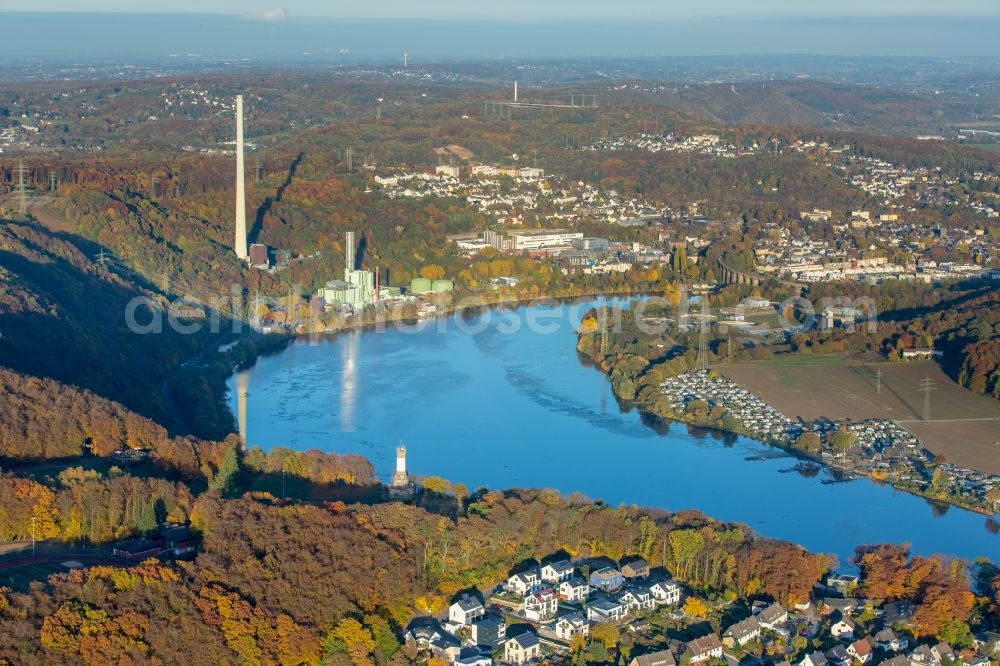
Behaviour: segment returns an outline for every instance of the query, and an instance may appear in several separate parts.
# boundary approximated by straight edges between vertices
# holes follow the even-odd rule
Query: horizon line
[[[22,14],[137,16],[205,16],[230,17],[251,22],[276,25],[305,20],[380,21],[406,21],[432,23],[479,23],[544,25],[549,24],[661,24],[703,22],[769,22],[773,21],[786,22],[840,20],[1000,20],[1000,11],[975,13],[929,12],[902,14],[881,13],[865,14],[756,15],[721,15],[689,16],[673,18],[631,19],[605,18],[598,17],[575,19],[550,18],[536,19],[499,19],[487,17],[447,18],[427,18],[408,16],[381,17],[375,16],[297,14],[287,13],[280,19],[261,18],[257,12],[196,11],[163,9],[153,10],[105,10],[13,8],[0,10],[0,14]]]

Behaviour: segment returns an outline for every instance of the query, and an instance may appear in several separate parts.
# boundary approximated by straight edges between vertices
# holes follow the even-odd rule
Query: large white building
[[[571,245],[573,240],[583,238],[583,233],[563,230],[525,230],[508,232],[514,250],[532,250]]]

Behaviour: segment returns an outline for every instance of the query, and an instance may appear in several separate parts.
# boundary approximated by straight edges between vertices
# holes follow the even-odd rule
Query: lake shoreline
[[[992,518],[999,514],[986,506],[962,501],[952,497],[940,497],[932,495],[917,487],[874,477],[868,470],[862,470],[852,467],[840,465],[825,459],[821,456],[815,456],[775,440],[763,440],[747,430],[737,429],[730,429],[714,424],[700,422],[696,419],[677,413],[660,414],[635,401],[619,396],[612,385],[612,392],[620,404],[624,403],[644,416],[643,421],[648,427],[652,427],[648,422],[677,423],[739,437],[745,437],[766,446],[780,450],[801,461],[818,465],[823,468],[859,479],[865,479],[878,484],[887,485],[897,490],[911,494],[931,502],[942,503]],[[593,357],[578,348],[578,353],[610,380],[610,369],[605,367],[604,361]]]
[[[995,532],[975,511],[929,511],[914,493],[896,491],[884,484],[841,484],[842,474],[826,464],[818,477],[798,468],[802,458],[754,438],[696,423],[659,417],[607,391],[607,377],[576,349],[576,320],[602,300],[578,308],[519,310],[514,316],[522,322],[519,332],[504,331],[508,316],[469,317],[470,330],[432,326],[411,334],[387,328],[384,335],[319,335],[311,345],[307,336],[288,336],[296,344],[257,359],[257,365],[243,381],[249,396],[248,445],[276,443],[295,449],[359,454],[373,462],[383,482],[394,466],[394,444],[405,440],[412,457],[408,469],[417,476],[438,476],[474,487],[556,488],[563,496],[578,492],[610,503],[697,511],[727,521],[743,523],[758,533],[847,558],[858,543],[914,542],[914,552],[927,555],[939,551],[938,541],[920,535],[938,534],[964,546],[946,549],[953,555],[971,558],[996,549]],[[821,529],[815,521],[815,507],[840,505],[847,513]],[[560,327],[552,336],[522,324],[535,316],[540,323],[548,317]],[[237,382],[228,381],[227,407],[237,412]],[[607,465],[595,469],[587,461],[607,458],[644,463]],[[777,501],[747,502],[752,497],[774,497]],[[758,468],[748,473],[750,461],[758,461]]]

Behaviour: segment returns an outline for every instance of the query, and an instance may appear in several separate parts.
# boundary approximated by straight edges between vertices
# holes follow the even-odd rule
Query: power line
[[[925,423],[930,421],[930,411],[931,403],[930,399],[932,390],[935,390],[934,385],[934,381],[927,375],[924,380],[921,380],[919,390],[924,393],[923,410],[923,420]]]
[[[23,162],[19,162],[18,169],[18,185],[20,209],[20,213],[23,219],[27,219],[27,195],[25,177],[26,171]]]

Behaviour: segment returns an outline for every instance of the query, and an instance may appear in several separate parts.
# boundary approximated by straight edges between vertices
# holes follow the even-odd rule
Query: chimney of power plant
[[[349,274],[355,270],[355,235],[354,231],[349,231],[346,233],[345,256],[345,281],[350,281]]]
[[[244,261],[248,259],[245,201],[245,185],[243,115],[243,95],[236,95],[236,167],[235,224],[235,252],[237,257]]]
[[[518,101],[518,83],[515,79],[514,84],[514,96],[513,101],[516,102]]]

